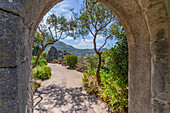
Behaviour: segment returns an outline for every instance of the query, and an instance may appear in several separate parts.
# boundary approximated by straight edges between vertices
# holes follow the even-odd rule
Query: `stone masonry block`
[[[27,56],[28,41],[27,37],[29,30],[25,27],[21,18],[17,16],[10,13],[4,12],[5,11],[0,11],[0,20],[3,20],[1,21],[0,22],[0,57],[0,67],[14,67],[18,65],[22,62],[28,58],[26,58]]]
[[[29,61],[25,61],[17,67],[11,68],[0,68],[0,105],[0,112],[5,113],[27,113],[24,111],[28,111],[28,113],[31,113],[31,111],[30,111],[32,106],[30,106],[32,102],[32,83],[31,78],[32,78],[30,73],[31,69],[31,67],[29,70],[28,66],[31,65],[27,62]]]
[[[18,14],[20,14],[22,10],[22,4],[26,1],[24,0],[0,0],[0,9],[1,9],[11,12]]]

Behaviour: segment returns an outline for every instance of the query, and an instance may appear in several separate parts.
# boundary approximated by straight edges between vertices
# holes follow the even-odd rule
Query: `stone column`
[[[1,0],[0,7],[0,112],[3,113],[32,113],[32,88],[31,65],[31,41],[29,35],[29,30],[25,24],[24,23],[23,19],[20,15],[19,10],[17,3],[11,3],[6,0]]]

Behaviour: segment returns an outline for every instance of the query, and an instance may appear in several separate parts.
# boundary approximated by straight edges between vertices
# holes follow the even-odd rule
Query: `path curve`
[[[34,95],[34,113],[108,113],[107,109],[105,109],[106,105],[102,103],[100,99],[96,98],[94,95],[90,95],[86,93],[82,86],[81,78],[83,75],[83,74],[74,70],[70,70],[65,66],[64,66],[57,64],[53,64],[49,63],[48,66],[50,66],[52,70],[52,75],[50,79],[43,81],[41,87],[39,88],[38,89]]]

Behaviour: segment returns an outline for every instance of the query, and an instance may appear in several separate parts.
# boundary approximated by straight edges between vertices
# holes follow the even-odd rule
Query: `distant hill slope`
[[[95,51],[92,49],[78,49],[70,45],[65,44],[64,42],[59,41],[55,43],[55,44],[47,46],[48,47],[44,50],[47,52],[50,50],[51,46],[53,46],[58,50],[64,50],[65,49],[68,53],[77,55],[79,57],[87,57],[92,54],[95,54]]]

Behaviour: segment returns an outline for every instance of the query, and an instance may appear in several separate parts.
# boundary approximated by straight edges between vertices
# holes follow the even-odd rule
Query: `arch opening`
[[[124,40],[124,39],[121,39],[121,37],[119,37],[120,39],[119,40],[121,40],[119,43],[121,45],[123,46],[123,44],[126,44],[124,46],[127,49],[127,42],[126,42],[126,39]],[[122,26],[120,25],[120,29],[121,29],[120,32],[123,32],[123,34],[120,33],[119,35],[123,35],[122,37],[124,36],[124,37],[126,37],[124,36],[125,34],[124,34],[124,31],[122,30],[123,29]],[[117,27],[120,23],[119,21],[117,22]],[[112,51],[110,50],[110,52],[113,52],[114,53],[114,49],[112,49]],[[105,66],[105,70],[108,70],[108,69],[106,69],[107,68],[107,66]],[[104,39],[103,40],[101,40],[101,42],[104,42],[105,40]],[[101,47],[97,45],[98,49]],[[127,104],[127,98],[125,98],[126,99],[126,104]],[[91,42],[93,42],[93,39],[91,39]],[[102,59],[104,60],[104,57],[102,56]],[[123,43],[123,41],[125,41],[126,43]],[[127,83],[126,83],[126,88],[127,88]],[[123,59],[125,62],[128,62]],[[89,39],[87,39],[88,41],[90,41]],[[105,52],[105,54],[109,52]],[[122,52],[122,54],[126,54]],[[127,76],[127,72],[126,72],[126,76]],[[118,21],[115,19],[115,21]],[[85,38],[85,41],[86,41],[86,38]],[[93,45],[90,45],[90,46],[93,46]],[[104,66],[103,66],[103,69],[104,69]],[[45,18],[47,18],[46,16]],[[72,37],[72,39],[74,38]],[[92,47],[92,49],[94,48]],[[119,54],[121,56],[121,54]],[[124,56],[122,55],[122,57]],[[125,55],[127,57],[127,55]],[[93,59],[94,61],[95,59]],[[44,21],[43,21],[44,24]],[[118,37],[118,35],[117,36]],[[90,38],[88,37],[88,38]],[[96,42],[96,43],[98,43]],[[127,77],[126,78],[127,79]],[[126,81],[127,82],[127,80]],[[58,11],[58,10],[57,10]],[[113,22],[114,23],[114,22]],[[109,28],[109,27],[108,27]],[[122,31],[121,30],[122,30]],[[97,37],[98,38],[98,37]],[[99,38],[100,38],[100,37]],[[104,37],[103,38],[104,38]],[[78,39],[77,40],[78,40]],[[80,42],[79,42],[80,43]],[[123,44],[122,43],[123,43]],[[118,44],[117,44],[118,45]],[[86,46],[87,47],[87,46]],[[116,48],[116,47],[115,47]],[[123,49],[122,49],[123,50]],[[108,50],[109,51],[109,50]],[[116,52],[115,52],[116,53]],[[104,53],[103,53],[104,54]],[[108,62],[109,63],[109,62]],[[126,64],[127,65],[127,64]],[[97,68],[97,67],[96,67]],[[126,69],[127,70],[127,69]],[[126,94],[127,95],[127,94]],[[110,95],[109,95],[110,96]]]
[[[169,80],[169,58],[169,52],[170,46],[169,38],[170,34],[169,29],[170,24],[169,13],[169,3],[167,0],[161,1],[149,1],[145,0],[139,1],[131,1],[127,0],[126,2],[121,0],[118,1],[114,0],[115,1],[99,0],[108,6],[117,14],[123,25],[128,39],[129,55],[129,112],[136,113],[144,112],[146,113],[157,112],[159,113],[164,112],[168,112],[168,106],[169,108],[168,100],[169,84],[167,80]],[[32,113],[32,107],[31,76],[31,56],[32,38],[34,35],[39,22],[44,14],[55,4],[62,0],[40,0],[42,1],[28,0],[19,1],[13,0],[15,1],[1,1],[0,8],[0,23],[2,27],[0,27],[0,40],[1,44],[0,49],[1,49],[0,54],[0,89],[0,99],[1,103],[0,111],[5,112],[20,112],[22,113],[27,112]]]

